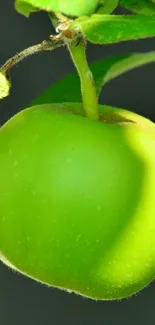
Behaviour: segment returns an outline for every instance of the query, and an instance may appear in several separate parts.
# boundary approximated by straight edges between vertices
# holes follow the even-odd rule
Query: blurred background
[[[155,325],[155,284],[152,284],[136,295],[131,298],[120,301],[104,302],[97,302],[51,288],[47,287],[21,275],[17,274],[0,263],[0,325],[39,325],[44,324],[61,325],[87,325],[136,325]],[[38,54],[28,58],[23,62],[18,64],[11,72],[12,87],[10,96],[0,102],[0,126],[17,112],[29,105],[36,96],[53,83],[74,70],[74,68],[66,49],[57,49],[55,52]],[[155,64],[151,64],[127,73],[107,84],[102,92],[100,99],[101,103],[131,110],[149,118],[155,122]],[[15,12],[13,0],[5,0],[0,2],[0,65],[16,53],[29,46],[38,43],[47,38],[53,31],[49,20],[47,14],[43,12],[34,14],[28,19]],[[155,38],[150,39],[130,42],[124,42],[120,44],[101,46],[92,45],[88,44],[87,53],[89,62],[116,54],[122,54],[136,52],[144,52],[155,50]],[[123,13],[122,9],[118,9],[116,13]]]

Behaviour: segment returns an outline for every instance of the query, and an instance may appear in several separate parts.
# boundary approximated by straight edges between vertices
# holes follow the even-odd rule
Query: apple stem
[[[58,36],[64,40],[64,44],[67,46],[74,64],[80,77],[82,98],[85,115],[91,119],[95,120],[99,120],[98,98],[95,84],[92,72],[91,72],[87,61],[86,54],[86,41],[83,35],[80,30],[75,29],[72,25],[73,20],[67,17],[59,12],[54,13],[49,16],[58,34]]]
[[[68,42],[67,46],[68,46],[69,51],[74,64],[78,72],[80,78],[81,86],[81,91],[83,103],[84,110],[87,117],[94,120],[99,120],[98,100],[94,79],[92,73],[90,70],[89,66],[87,61],[85,48],[86,48],[85,40],[81,36],[79,42],[80,43],[73,44]]]

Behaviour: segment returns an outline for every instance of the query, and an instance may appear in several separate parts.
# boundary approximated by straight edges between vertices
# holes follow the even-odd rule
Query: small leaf
[[[120,6],[121,6],[134,12],[137,14],[146,15],[155,15],[155,3],[153,3],[149,0],[120,0],[119,2]]]
[[[0,73],[0,99],[2,99],[8,96],[9,94],[9,92],[11,85],[7,78],[6,79],[5,73],[4,75],[1,71]]]
[[[120,0],[102,0],[99,6],[97,11],[95,12],[98,14],[108,14],[112,13],[117,6],[118,6],[118,1]]]
[[[16,10],[20,13],[26,16],[27,18],[30,14],[30,13],[38,11],[38,10],[40,10],[35,7],[29,4],[24,2],[25,1],[17,0],[16,0],[15,5]]]
[[[153,16],[123,15],[99,15],[95,14],[90,17],[83,17],[76,19],[73,25],[80,28],[84,34],[87,39],[88,40],[93,43],[103,44],[110,43],[115,43],[123,41],[132,40],[137,40],[142,38],[146,38],[155,36],[155,20]]]
[[[91,70],[94,76],[95,84],[96,84],[97,94],[99,94],[103,85],[111,80],[124,73],[133,69],[149,63],[155,62],[155,52],[148,52],[150,53],[138,54],[131,54],[115,56],[100,60],[90,65]],[[80,83],[78,75],[74,71],[74,73],[68,75],[50,87],[46,90],[38,97],[34,100],[32,104],[35,105],[47,103],[74,102],[82,102],[80,87]]]
[[[44,10],[50,12],[50,11],[61,12],[67,15],[72,16],[77,16],[90,15],[94,13],[100,1],[101,0],[73,0],[75,1],[67,0],[16,0],[15,2],[15,6],[18,11],[24,15],[28,16],[31,12],[38,10]]]

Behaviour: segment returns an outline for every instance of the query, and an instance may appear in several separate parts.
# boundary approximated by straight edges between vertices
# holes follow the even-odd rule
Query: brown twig
[[[0,68],[0,72],[4,73],[5,74],[15,65],[27,57],[34,54],[44,51],[51,51],[55,49],[64,45],[64,42],[62,38],[57,36],[55,37],[56,36],[51,37],[50,35],[50,40],[44,40],[42,43],[38,44],[37,44],[26,49],[25,49],[11,58],[5,62],[3,66]]]

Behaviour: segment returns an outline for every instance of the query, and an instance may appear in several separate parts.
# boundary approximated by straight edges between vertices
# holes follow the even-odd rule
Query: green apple
[[[155,276],[155,127],[152,122],[131,112],[104,107],[100,107],[101,113],[101,121],[93,121],[85,117],[70,104],[63,109],[61,104],[35,106],[22,111],[9,120],[0,130],[0,259],[9,266],[32,278],[52,286],[73,291],[85,296],[96,299],[114,299],[126,297],[140,290],[153,280]]]

